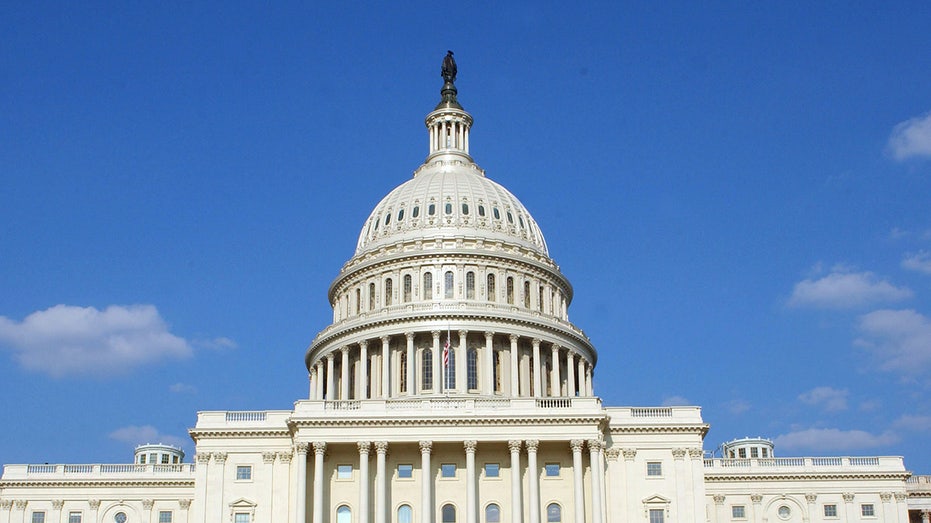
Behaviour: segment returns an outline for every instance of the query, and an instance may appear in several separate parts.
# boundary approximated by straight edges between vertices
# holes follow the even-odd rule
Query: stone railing
[[[579,412],[585,414],[602,413],[600,398],[594,397],[513,398],[483,397],[439,397],[359,400],[341,400],[333,401],[303,400],[296,403],[295,417],[330,415],[336,416],[395,415],[447,412],[452,414],[463,413],[481,414],[485,413],[497,415],[515,413],[530,415],[563,411]]]
[[[701,416],[701,407],[687,406],[677,406],[675,407],[610,407],[606,409],[611,418],[611,425],[635,425],[665,423],[675,424],[680,423],[703,423]]]
[[[720,458],[704,459],[704,465],[706,473],[717,472],[725,473],[730,472],[746,472],[750,471],[761,472],[796,471],[822,471],[826,469],[861,470],[894,469],[904,471],[904,463],[902,457],[797,457],[775,458]]]
[[[123,478],[130,479],[151,478],[194,479],[195,463],[182,463],[180,464],[42,464],[4,465],[2,480],[43,479],[79,479],[107,478],[116,479]]]
[[[910,494],[916,495],[922,498],[926,498],[931,495],[931,475],[912,475],[906,481],[906,491]]]

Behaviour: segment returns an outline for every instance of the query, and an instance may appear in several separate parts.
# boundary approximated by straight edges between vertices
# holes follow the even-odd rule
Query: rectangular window
[[[836,504],[825,504],[823,508],[824,517],[829,518],[837,518],[837,508]]]
[[[663,475],[662,470],[662,462],[647,462],[647,476],[655,477],[659,477]]]
[[[172,523],[172,512],[170,511],[160,511],[158,517],[158,522],[161,523]]]
[[[35,511],[32,513],[32,517],[31,519],[32,523],[45,523],[45,512],[43,511]]]
[[[80,512],[70,512],[69,515],[68,522],[71,523],[82,523],[82,513]]]
[[[738,457],[741,458],[745,458],[747,457],[746,450],[747,449],[741,448],[739,449],[738,450]]]
[[[250,523],[250,517],[248,513],[235,513],[234,516],[234,523]]]
[[[755,458],[759,457],[758,452],[759,449],[756,447],[751,447],[750,452],[750,456],[751,458]]]
[[[236,469],[236,480],[252,480],[252,467],[249,465],[239,465]]]
[[[874,508],[874,504],[861,504],[861,515],[864,517],[874,517],[875,515]]]
[[[485,473],[485,478],[495,478],[499,477],[500,473],[500,468],[498,463],[486,463],[484,467]]]
[[[441,478],[456,478],[456,465],[447,463],[445,464],[441,464]]]
[[[548,463],[544,465],[545,473],[545,477],[559,477],[560,473],[560,463]]]
[[[161,457],[161,463],[164,464],[169,464],[170,462],[170,456],[167,454],[162,454]]]
[[[412,478],[412,474],[413,466],[410,464],[399,464],[397,469],[398,473],[398,478]]]
[[[741,505],[732,506],[732,519],[745,519],[746,517],[745,507]]]
[[[664,509],[649,509],[649,523],[664,523]]]
[[[139,457],[139,463],[141,464],[145,464],[146,462],[146,456],[145,454],[141,454]]]
[[[352,479],[352,475],[353,469],[352,465],[343,464],[337,466],[337,479]]]

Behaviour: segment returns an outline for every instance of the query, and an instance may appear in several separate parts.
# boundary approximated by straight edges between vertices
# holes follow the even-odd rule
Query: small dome
[[[356,255],[406,240],[430,240],[442,237],[478,237],[491,242],[500,241],[520,245],[548,256],[545,240],[537,224],[520,201],[504,187],[486,177],[477,165],[469,161],[440,159],[424,165],[415,173],[413,178],[397,187],[381,200],[367,219],[358,239]]]

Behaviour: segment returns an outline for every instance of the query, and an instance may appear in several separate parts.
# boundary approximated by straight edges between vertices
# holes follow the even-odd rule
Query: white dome
[[[520,245],[548,256],[545,240],[536,222],[520,201],[504,187],[486,177],[481,169],[470,161],[439,159],[424,165],[414,173],[414,177],[397,187],[381,200],[367,219],[359,237],[356,251],[357,255],[402,241],[448,237],[477,237],[492,242],[498,241]]]

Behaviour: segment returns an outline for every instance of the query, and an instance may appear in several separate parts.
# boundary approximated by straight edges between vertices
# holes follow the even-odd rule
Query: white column
[[[313,447],[315,459],[314,463],[313,496],[313,523],[323,523],[323,508],[324,502],[323,498],[324,484],[324,459],[326,448],[326,442],[317,441],[313,443]],[[305,514],[306,506],[306,502],[301,502],[297,512],[297,519],[298,523],[303,523],[306,518]],[[299,469],[306,467],[306,456],[302,458],[299,454]],[[299,493],[298,498],[303,497]]]
[[[414,375],[415,375],[414,370],[416,366],[414,355],[414,332],[407,332],[405,335],[407,343],[406,352],[407,363],[406,368],[407,395],[415,395],[416,387]]]
[[[324,400],[324,383],[325,379],[323,361],[318,361],[315,366],[317,378],[315,384],[315,400]]]
[[[515,398],[519,396],[519,377],[518,354],[518,341],[519,337],[513,334],[509,336],[510,342],[510,380],[511,396]]]
[[[433,393],[438,394],[441,390],[441,384],[443,379],[441,363],[442,363],[442,354],[440,348],[440,331],[435,330],[431,332],[433,340],[433,356],[432,360],[433,376]]]
[[[525,444],[527,448],[528,460],[529,499],[528,501],[529,505],[530,523],[540,523],[539,481],[539,471],[537,461],[537,452],[539,440],[527,440]]]
[[[721,494],[714,494],[712,498],[715,505],[715,523],[724,523],[728,520],[724,509],[725,496]]]
[[[336,392],[335,385],[336,381],[334,377],[335,370],[334,359],[335,355],[331,352],[326,355],[327,360],[326,383],[326,400],[331,401],[336,400]]]
[[[585,374],[586,382],[586,389],[588,397],[594,396],[593,389],[593,368],[589,363],[586,367],[586,376]]]
[[[467,333],[466,329],[458,331],[459,337],[459,348],[456,357],[456,390],[459,392],[468,392],[467,359],[468,361],[467,349],[466,345]]]
[[[382,357],[381,380],[382,398],[386,399],[390,398],[390,360],[389,356],[390,338],[389,336],[381,336],[382,346]]]
[[[593,439],[588,441],[588,445],[590,452],[590,465],[592,481],[592,523],[602,523],[603,519],[602,516],[603,512],[602,493],[601,485],[602,479],[601,455],[602,441]]]
[[[475,453],[477,445],[477,441],[473,440],[465,440],[464,445],[466,453],[466,478],[467,482],[466,489],[466,523],[477,523],[476,514],[477,516],[476,503],[476,482],[475,459]]]
[[[570,447],[572,452],[573,464],[575,518],[573,523],[585,523],[585,513],[583,485],[582,454],[583,440],[575,439],[570,441]]]
[[[585,358],[580,356],[578,364],[578,381],[579,396],[587,396],[585,385]]]
[[[522,440],[509,440],[508,445],[510,452],[511,497],[511,523],[522,523],[522,518],[521,495],[522,492],[521,483],[520,451],[522,444]]]
[[[575,397],[575,356],[571,349],[567,351],[567,395],[571,397]]]
[[[308,394],[308,398],[311,400],[317,399],[314,396],[315,391],[316,375],[316,368],[315,366],[310,369],[308,375],[309,389]]]
[[[357,445],[359,452],[359,514],[358,519],[359,523],[369,523],[369,456],[371,445],[370,441],[358,441]]]
[[[533,392],[534,397],[543,397],[542,382],[540,354],[540,346],[541,340],[536,338],[532,340],[533,354]]]
[[[297,456],[296,471],[297,476],[295,486],[296,494],[295,496],[294,517],[294,523],[305,523],[306,519],[306,474],[307,456],[309,444],[305,442],[299,442],[296,445]],[[323,502],[315,497],[314,504]]]
[[[485,340],[486,340],[484,356],[483,388],[482,393],[488,395],[493,395],[495,391],[494,388],[494,365],[493,342],[494,333],[486,330],[485,335]]]
[[[340,400],[350,400],[349,389],[350,382],[349,373],[350,369],[349,358],[349,346],[345,346],[340,349],[341,353],[341,367],[340,390]]]
[[[374,443],[377,455],[376,468],[376,484],[375,507],[375,523],[386,523],[387,478],[386,477],[386,455],[389,444],[385,441],[379,441]]]
[[[559,350],[559,346],[553,343],[551,350],[551,363],[552,367],[551,376],[551,396],[556,397],[561,396],[560,369]]]
[[[433,481],[431,459],[432,441],[423,440],[419,442],[421,454],[421,480],[422,484],[421,501],[422,511],[421,523],[431,523],[433,515],[432,498]]]
[[[369,378],[368,373],[368,364],[367,341],[365,339],[359,343],[360,349],[360,368],[359,399],[368,399],[368,382]]]

